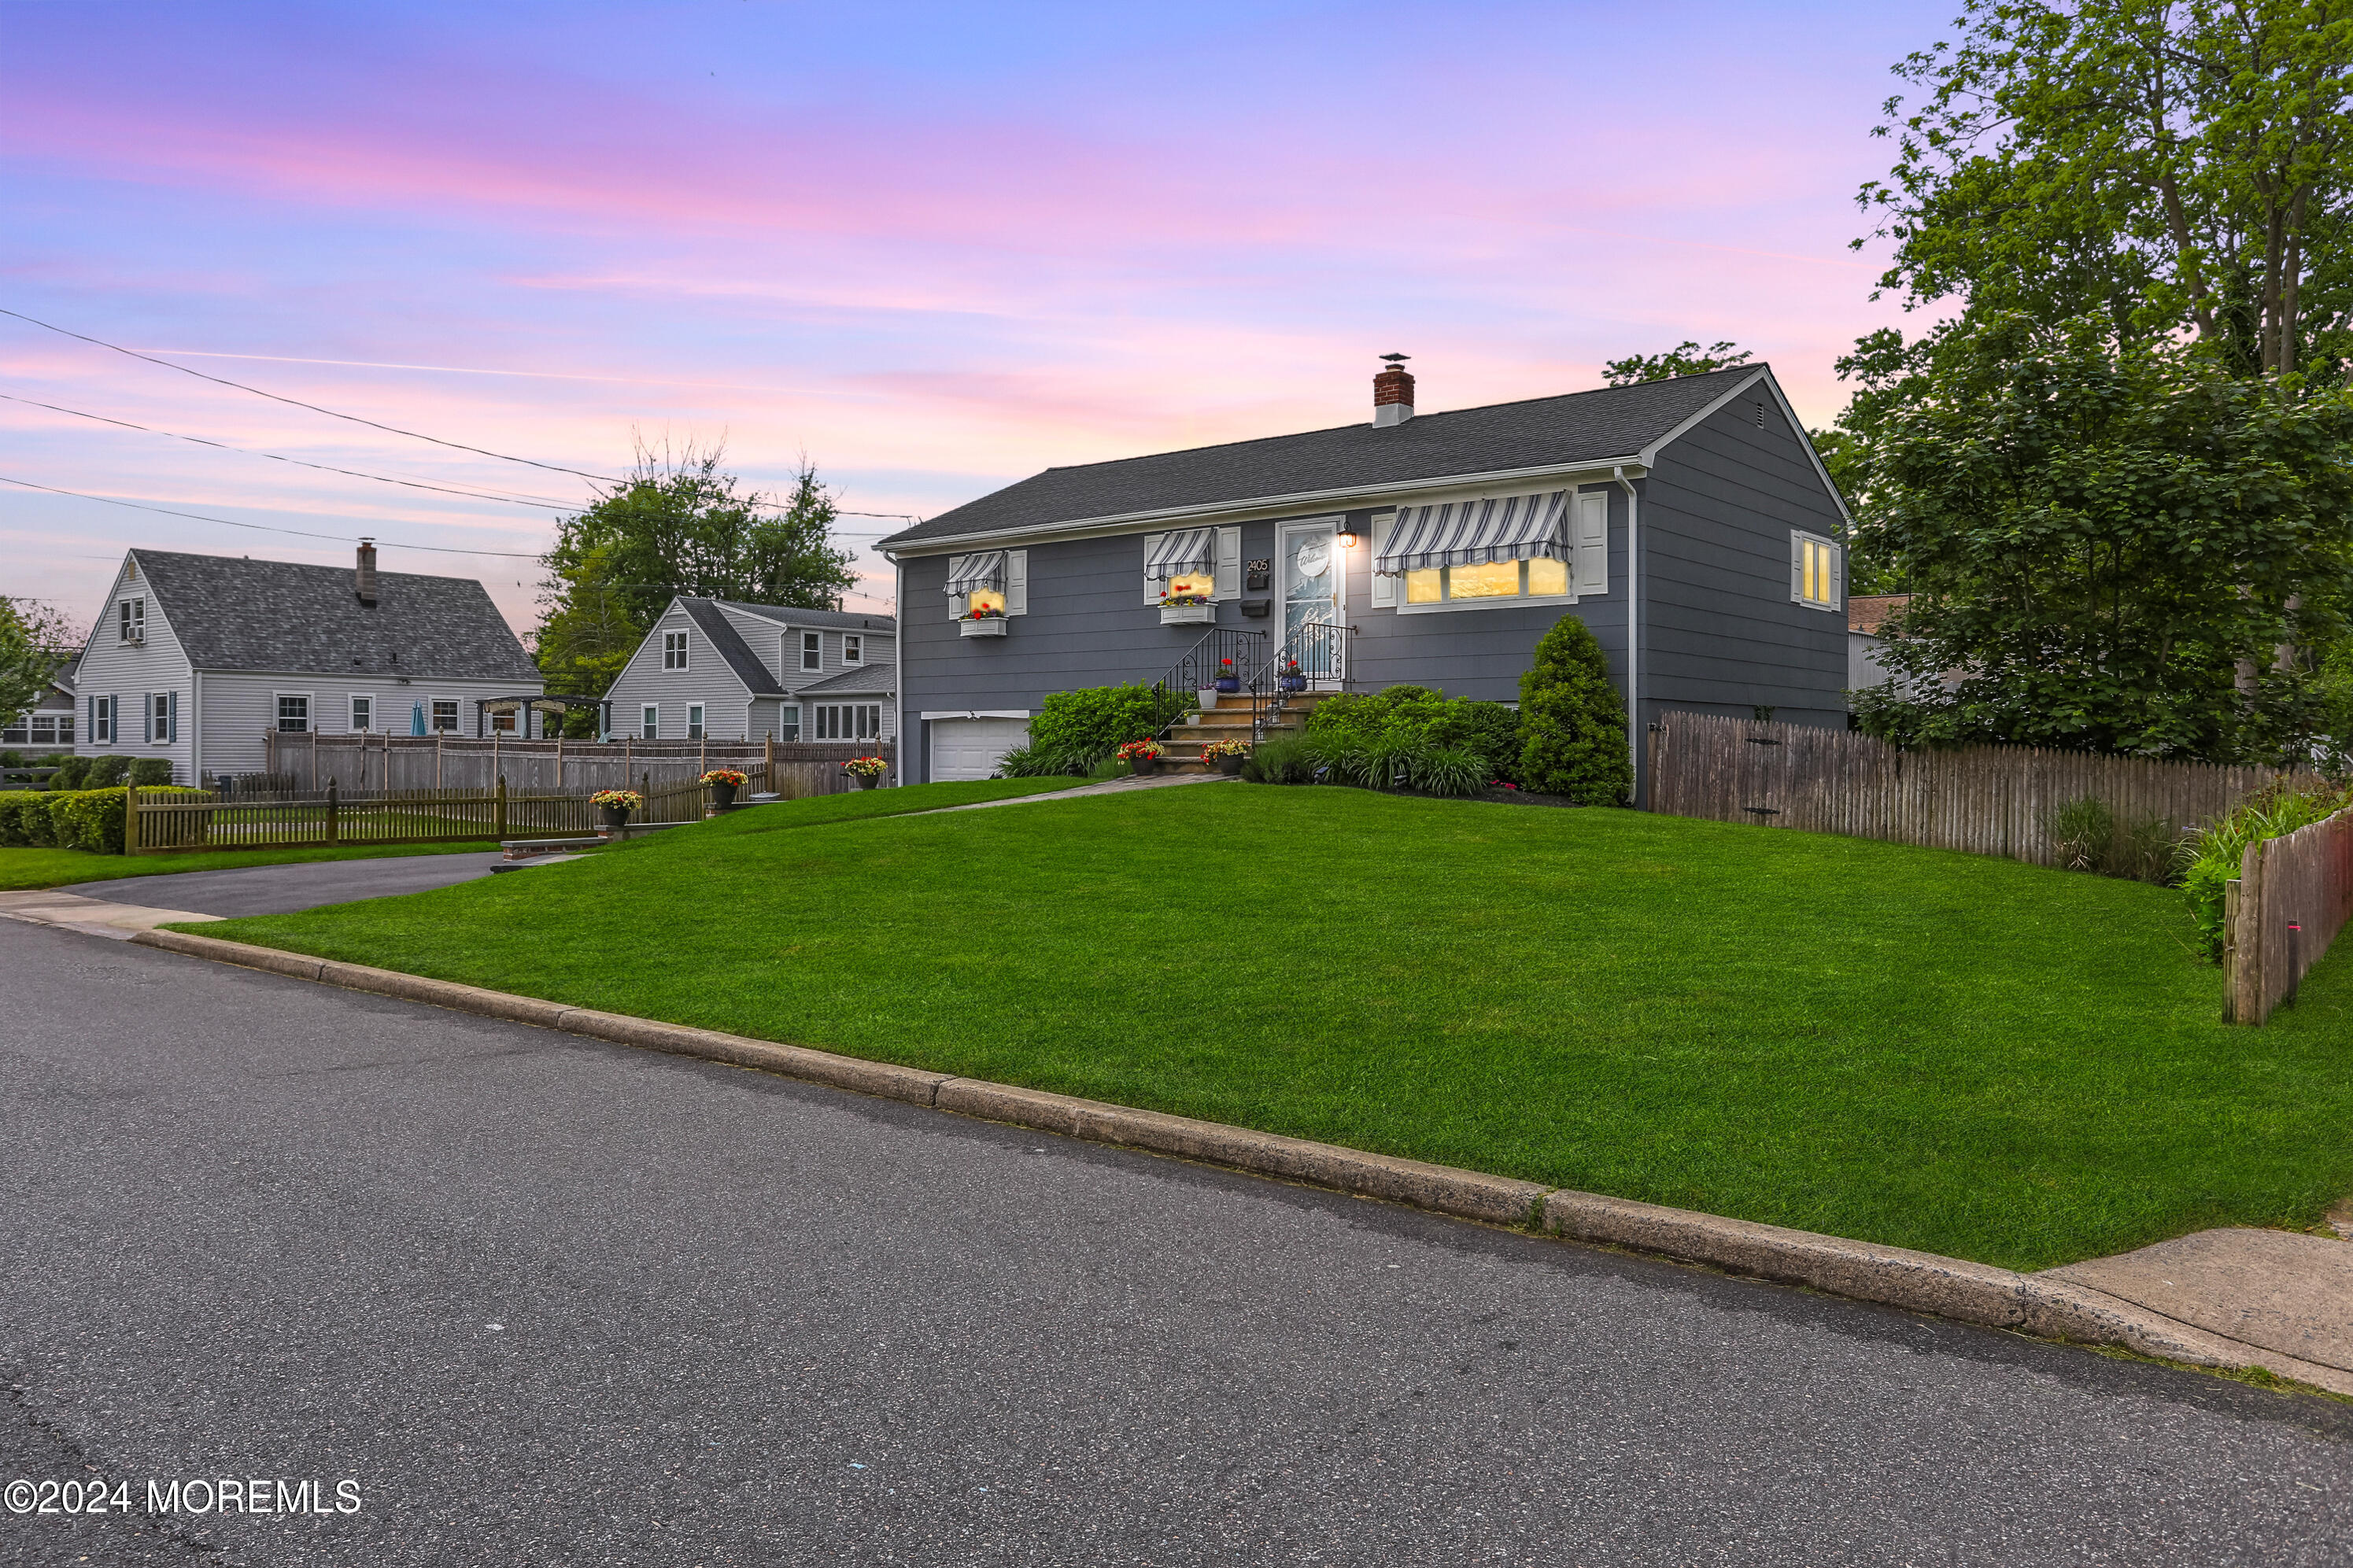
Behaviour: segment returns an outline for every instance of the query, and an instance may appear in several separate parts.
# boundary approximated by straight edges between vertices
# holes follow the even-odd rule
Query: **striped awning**
[[[945,590],[950,595],[966,595],[979,589],[1002,590],[1006,587],[1006,552],[998,551],[978,552],[955,557],[951,562]]]
[[[1180,575],[1207,573],[1214,570],[1214,540],[1211,529],[1173,531],[1164,536],[1147,556],[1145,574],[1149,580],[1166,581]]]
[[[1394,575],[1426,567],[1506,562],[1539,558],[1568,560],[1566,521],[1567,491],[1562,490],[1401,509],[1373,566],[1377,574]]]

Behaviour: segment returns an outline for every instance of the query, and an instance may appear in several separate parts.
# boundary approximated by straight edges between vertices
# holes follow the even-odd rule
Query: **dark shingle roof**
[[[681,597],[678,602],[752,696],[783,696],[783,689],[765,665],[751,650],[713,600]]]
[[[724,604],[730,607],[766,618],[811,628],[887,631],[893,630],[894,623],[891,616],[868,613],[793,608],[733,601],[705,601]]]
[[[1020,530],[1083,520],[1627,457],[1654,442],[1765,366],[1749,366],[1631,385],[1417,416],[1400,426],[1378,428],[1370,423],[1075,467],[1051,468],[881,540],[885,550],[936,539]]]
[[[139,550],[131,554],[195,668],[220,670],[345,671],[499,679],[536,686],[539,671],[478,580],[379,572],[376,605],[362,605],[354,595],[353,568]]]
[[[797,696],[895,695],[896,666],[887,663],[878,663],[869,666],[849,668],[798,689]]]

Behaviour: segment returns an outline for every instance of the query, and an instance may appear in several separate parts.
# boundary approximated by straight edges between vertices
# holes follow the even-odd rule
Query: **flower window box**
[[[1214,624],[1216,619],[1216,605],[1205,599],[1195,600],[1173,596],[1163,600],[1159,606],[1159,616],[1161,625]]]
[[[1001,616],[975,618],[965,618],[959,622],[960,636],[965,637],[1003,637],[1007,635],[1007,619]]]

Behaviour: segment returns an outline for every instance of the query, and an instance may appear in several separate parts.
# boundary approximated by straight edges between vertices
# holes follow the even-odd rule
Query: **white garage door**
[[[999,718],[932,720],[930,723],[930,780],[941,782],[987,779],[995,772],[1003,754],[1025,742],[1028,726],[1026,720]]]

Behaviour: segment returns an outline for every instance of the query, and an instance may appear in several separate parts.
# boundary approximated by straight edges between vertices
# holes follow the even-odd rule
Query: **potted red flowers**
[[[590,796],[590,804],[599,809],[607,831],[617,831],[625,826],[631,813],[643,807],[644,798],[638,792],[624,789],[598,791]]]
[[[844,771],[855,779],[860,789],[871,789],[877,786],[888,770],[888,761],[878,756],[867,756],[851,760],[842,764]]]
[[[1215,689],[1221,693],[1235,693],[1240,689],[1240,679],[1234,660],[1230,658],[1220,658],[1219,669],[1215,681]]]
[[[737,792],[748,780],[747,774],[739,770],[722,768],[710,770],[702,775],[699,782],[711,789],[714,806],[723,809],[733,805]]]
[[[1115,755],[1118,760],[1128,763],[1135,774],[1144,777],[1155,773],[1164,752],[1160,743],[1149,738],[1125,743],[1117,749]]]
[[[1281,690],[1287,692],[1304,691],[1308,683],[1307,679],[1302,671],[1297,659],[1285,659],[1278,679],[1278,684]]]
[[[1240,740],[1221,740],[1204,744],[1201,749],[1200,760],[1226,776],[1238,775],[1249,753],[1249,745]]]

